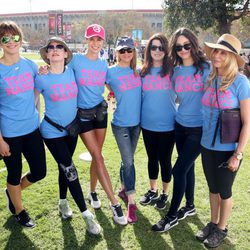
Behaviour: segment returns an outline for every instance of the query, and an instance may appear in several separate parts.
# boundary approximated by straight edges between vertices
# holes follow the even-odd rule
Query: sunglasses
[[[177,52],[178,50],[178,52],[182,51],[183,47],[185,50],[190,50],[192,46],[189,42],[188,44],[180,45],[176,45],[175,48]]]
[[[127,49],[124,48],[122,49],[120,49],[119,52],[121,54],[125,54],[125,52],[130,53],[134,52],[133,51],[133,49],[129,48],[125,48]]]
[[[8,36],[3,36],[1,39],[1,43],[4,44],[8,44],[11,40],[16,43],[18,43],[20,40],[21,39],[19,35],[14,35],[10,37]]]
[[[65,49],[63,45],[59,44],[55,46],[53,45],[48,45],[47,47],[47,51],[55,50],[56,49],[61,50]]]
[[[217,167],[220,168],[228,168],[228,162],[224,162],[222,163]]]
[[[158,48],[159,51],[163,52],[164,50],[163,46],[161,46],[151,45],[150,48],[152,51],[156,51]]]

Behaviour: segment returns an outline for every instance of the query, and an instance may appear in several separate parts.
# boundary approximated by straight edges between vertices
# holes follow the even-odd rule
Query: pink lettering
[[[20,93],[29,91],[34,89],[34,81],[33,77],[30,72],[26,72],[28,73],[21,74],[17,76],[12,76],[4,79],[7,83],[9,87],[5,89],[7,94],[10,95],[16,95]]]
[[[118,78],[119,82],[120,80],[120,91],[122,92],[136,88],[141,86],[141,81],[139,77],[135,77],[134,74],[129,74],[131,75],[127,75],[119,77]]]
[[[186,76],[188,77],[182,76],[177,76],[175,82],[175,89],[176,93],[185,92],[203,92],[204,90],[204,85],[201,81],[201,75],[199,74],[197,75],[193,76]]]
[[[70,82],[72,83],[60,84],[52,85],[51,88],[54,94],[51,94],[51,97],[52,101],[57,102],[66,101],[70,99],[78,97],[77,96],[77,86],[75,82]]]
[[[148,75],[146,76],[145,76],[142,88],[143,88],[144,91],[150,91],[165,90],[172,89],[172,83],[171,83],[169,75],[164,76],[166,77],[161,77],[160,75],[154,76],[156,75]]]
[[[92,70],[83,70],[85,69],[81,70],[82,74],[82,78],[80,78],[79,83],[80,85],[89,86],[104,86],[105,82],[106,73],[102,71]]]

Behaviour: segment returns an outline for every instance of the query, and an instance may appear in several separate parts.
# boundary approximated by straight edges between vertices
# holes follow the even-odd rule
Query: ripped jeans
[[[139,125],[131,127],[122,127],[112,124],[112,130],[116,140],[120,152],[122,163],[121,161],[120,174],[120,179],[125,188],[125,191],[127,195],[135,193],[135,181],[136,177],[135,176],[134,155],[139,137],[140,133],[140,127]]]

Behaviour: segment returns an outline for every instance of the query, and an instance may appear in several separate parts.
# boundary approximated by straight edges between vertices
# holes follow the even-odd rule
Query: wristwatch
[[[242,152],[236,153],[238,152],[234,152],[233,156],[235,156],[237,160],[242,160],[243,158],[243,153]]]

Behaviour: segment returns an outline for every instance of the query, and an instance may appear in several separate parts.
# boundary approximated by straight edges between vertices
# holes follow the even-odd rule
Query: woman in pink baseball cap
[[[77,84],[78,86],[78,115],[81,121],[81,128],[80,137],[93,158],[90,167],[90,191],[88,195],[88,198],[92,207],[96,209],[101,208],[101,203],[96,192],[97,180],[99,180],[110,201],[110,206],[113,213],[113,218],[115,222],[122,225],[126,225],[127,221],[123,214],[121,207],[114,195],[110,178],[104,162],[104,159],[102,155],[102,149],[105,138],[107,125],[107,104],[103,96],[108,66],[106,60],[102,60],[99,56],[101,50],[105,39],[105,30],[100,24],[91,24],[86,28],[85,35],[87,46],[88,46],[86,54],[75,54],[69,65],[74,70]]]

